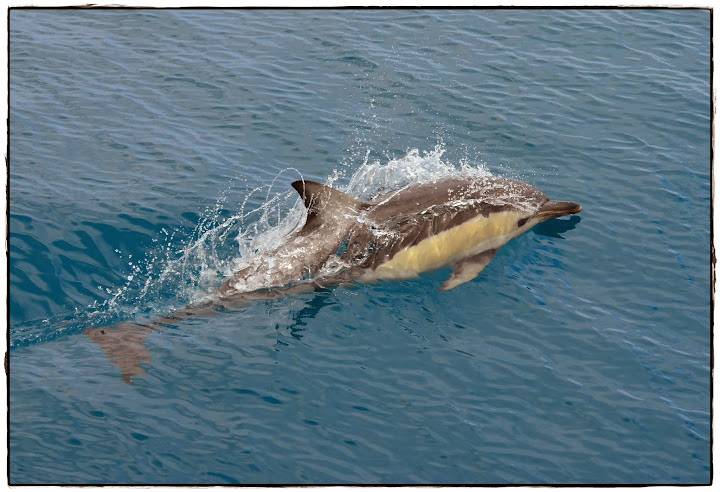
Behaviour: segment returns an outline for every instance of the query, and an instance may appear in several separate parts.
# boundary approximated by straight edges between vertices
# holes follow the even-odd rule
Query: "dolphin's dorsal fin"
[[[313,181],[305,180],[299,180],[292,183],[292,187],[299,193],[308,211],[306,227],[311,226],[319,225],[318,222],[323,221],[327,218],[336,216],[336,214],[341,213],[346,214],[359,211],[367,206],[367,203],[360,200],[333,188]]]

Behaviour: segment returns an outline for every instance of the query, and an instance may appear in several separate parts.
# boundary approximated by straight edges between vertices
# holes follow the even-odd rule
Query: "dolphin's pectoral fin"
[[[440,291],[447,291],[473,279],[491,262],[498,250],[496,249],[491,249],[460,261],[455,267],[450,277],[442,285]]]

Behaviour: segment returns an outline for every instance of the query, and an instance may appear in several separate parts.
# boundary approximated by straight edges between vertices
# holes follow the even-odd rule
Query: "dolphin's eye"
[[[524,218],[519,220],[517,226],[520,227],[521,227],[527,222],[528,218]]]

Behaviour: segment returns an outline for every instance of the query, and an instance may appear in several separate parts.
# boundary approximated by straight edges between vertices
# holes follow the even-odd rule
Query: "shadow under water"
[[[561,234],[574,229],[581,220],[580,216],[573,216],[568,219],[561,219],[553,220],[536,225],[532,230],[534,234],[551,238],[566,239]]]
[[[329,291],[325,290],[326,291],[318,291],[312,298],[307,301],[307,305],[295,313],[293,317],[293,323],[287,327],[291,337],[297,340],[301,340],[307,324],[305,320],[309,320],[315,318],[320,311],[325,307],[331,305],[335,302]]]

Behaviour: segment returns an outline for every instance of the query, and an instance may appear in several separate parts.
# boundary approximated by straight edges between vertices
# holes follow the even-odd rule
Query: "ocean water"
[[[710,12],[700,10],[14,10],[10,12],[9,271],[9,475],[11,484],[259,484],[373,484],[418,483],[533,484],[710,483],[711,264],[710,251]],[[408,183],[464,171],[522,179],[554,198],[581,203],[580,215],[543,224],[506,245],[477,279],[448,292],[438,290],[451,271],[441,270],[408,281],[354,285],[292,295],[162,327],[135,342],[140,370],[129,382],[84,330],[152,320],[212,295],[236,264],[280,243],[303,213],[289,183],[301,177],[328,183],[363,199]]]

